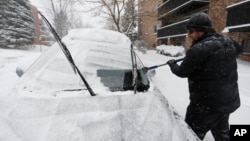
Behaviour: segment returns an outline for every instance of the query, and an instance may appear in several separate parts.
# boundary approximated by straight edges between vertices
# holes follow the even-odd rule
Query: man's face
[[[194,41],[196,41],[205,33],[201,31],[189,30],[188,31],[188,37],[189,37]]]

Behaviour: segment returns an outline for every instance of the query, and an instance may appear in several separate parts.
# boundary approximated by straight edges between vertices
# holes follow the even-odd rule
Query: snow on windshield
[[[106,89],[100,82],[100,78],[96,74],[98,70],[103,69],[132,69],[132,66],[130,50],[130,40],[124,35],[117,32],[100,29],[76,29],[70,31],[68,35],[63,38],[63,42],[65,43],[69,50],[74,60],[76,65],[82,73],[85,78],[90,84],[96,88]],[[57,90],[68,89],[75,89],[86,88],[77,74],[75,74],[68,61],[57,43],[56,43],[38,59],[25,74],[21,79],[22,87],[31,88],[31,89],[41,91],[41,89],[53,91]]]

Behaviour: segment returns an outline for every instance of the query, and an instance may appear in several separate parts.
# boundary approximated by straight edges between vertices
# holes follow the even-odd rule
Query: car
[[[7,110],[1,111],[2,117],[0,121],[0,137],[2,140],[21,141],[73,141],[79,140],[84,141],[104,141],[109,140],[120,141],[158,141],[162,140],[175,141],[195,141],[199,139],[182,118],[174,109],[163,95],[152,82],[148,71],[134,51],[130,41],[124,34],[113,31],[101,29],[73,29],[62,40],[67,48],[62,51],[57,43],[41,55],[21,77],[11,93],[9,98],[1,104]]]

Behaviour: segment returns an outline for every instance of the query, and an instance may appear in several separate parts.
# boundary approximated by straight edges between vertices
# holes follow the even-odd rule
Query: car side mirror
[[[24,71],[18,67],[16,69],[16,73],[20,78],[24,73]]]

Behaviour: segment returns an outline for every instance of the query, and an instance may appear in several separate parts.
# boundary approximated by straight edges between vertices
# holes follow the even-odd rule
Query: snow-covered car
[[[54,44],[52,47],[42,54],[20,79],[12,92],[6,101],[1,103],[0,114],[0,139],[7,141],[102,141],[134,141],[159,141],[163,140],[174,141],[192,141],[199,140],[193,132],[160,92],[152,83],[150,79],[146,74],[144,66],[133,50],[131,50],[131,43],[125,35],[117,32],[100,29],[76,29],[70,31],[68,35],[62,39],[70,51],[63,53],[58,44]],[[89,89],[83,79],[86,80],[95,96],[91,96]],[[73,65],[70,59],[66,59],[65,55],[71,55],[75,63]],[[75,64],[80,71],[81,75],[75,74]]]

